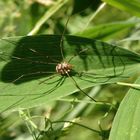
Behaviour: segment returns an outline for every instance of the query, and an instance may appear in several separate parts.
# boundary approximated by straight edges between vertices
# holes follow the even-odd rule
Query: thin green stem
[[[55,13],[69,0],[60,0],[53,5],[55,6],[53,6],[47,11],[46,12],[40,19],[36,24],[32,30],[27,34],[29,35],[33,35],[37,33],[40,29],[43,24]]]
[[[128,86],[129,87],[136,88],[140,88],[140,84],[134,84],[121,82],[117,82],[118,85]]]
[[[38,129],[36,125],[35,125],[33,121],[31,121],[29,117],[25,114],[26,113],[21,110],[17,111],[19,112],[19,114],[23,120],[29,122],[27,123],[31,123],[30,124],[33,128]]]
[[[85,30],[93,19],[94,19],[99,12],[103,9],[106,4],[105,2],[103,3],[102,3],[96,11],[90,18],[87,23],[84,29]]]
[[[37,130],[38,130],[37,126],[35,125],[33,121],[31,121],[30,116],[28,117],[26,113],[21,110],[19,110],[19,114],[22,119],[25,123],[29,131],[29,132],[32,136],[34,140],[36,140],[36,135],[34,129]],[[29,116],[29,111],[28,114]]]
[[[100,134],[101,132],[97,130],[91,128],[82,124],[76,123],[77,122],[67,121],[53,121],[52,124],[55,123],[71,123],[75,125],[77,125],[92,131],[96,133]]]

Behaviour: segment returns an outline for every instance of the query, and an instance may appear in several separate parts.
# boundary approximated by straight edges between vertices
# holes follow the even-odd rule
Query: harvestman
[[[70,74],[73,69],[74,66],[71,64],[70,63],[71,60],[75,57],[76,57],[76,55],[72,56],[68,61],[64,61],[64,57],[62,48],[62,44],[63,40],[62,41],[63,37],[63,34],[61,38],[60,44],[60,48],[62,57],[63,60],[60,62],[59,62],[56,60],[52,59],[53,62],[54,60],[54,64],[52,61],[51,63],[47,62],[35,61],[31,60],[28,58],[21,58],[17,56],[11,56],[11,58],[18,60],[23,60],[35,63],[49,64],[53,64],[57,65],[55,67],[55,72],[56,70],[55,74],[52,73],[54,72],[37,71],[39,72],[31,73],[23,74],[14,80],[13,79],[12,83],[16,83],[17,82],[21,79],[28,76],[39,74],[51,73],[54,75],[49,76],[48,78],[43,81],[40,81],[39,84],[41,84],[50,79],[54,78],[55,75],[58,74],[56,75],[61,75],[63,79],[64,75],[66,77],[72,78],[71,79],[74,84],[81,92],[85,94],[94,101],[95,101],[95,100],[82,90],[79,86],[75,80],[71,75],[72,74]],[[43,55],[42,53],[38,52],[35,50],[31,48],[29,50],[32,52],[37,53],[35,54]],[[86,49],[82,49],[84,50],[81,50],[78,54],[82,53],[83,52],[88,50]],[[50,92],[51,92],[56,89],[51,89]],[[6,41],[9,41],[5,39],[3,39]],[[44,56],[47,57],[48,59],[48,56]],[[47,93],[50,91],[45,92]],[[64,78],[63,80],[65,80]],[[33,93],[32,95],[34,95]],[[36,93],[35,95],[37,95]],[[7,94],[6,96],[8,96]],[[57,88],[57,85],[56,86]]]
[[[63,45],[63,38],[67,25],[69,21],[70,17],[69,17],[66,23],[65,28],[63,32],[60,40],[60,44],[59,45],[61,54],[63,61],[60,62],[56,64],[55,70],[56,68],[56,73],[62,76],[66,76],[70,78],[71,78],[71,79],[74,84],[78,89],[80,91],[90,98],[92,100],[95,102],[98,102],[90,96],[80,88],[80,87],[75,80],[70,74],[73,69],[74,66],[71,64],[70,63],[71,60],[75,57],[76,57],[76,55],[71,57],[68,61],[63,60],[65,59],[64,57],[62,43]],[[83,52],[88,50],[86,49],[82,50],[77,54],[79,54]],[[35,51],[36,50],[30,49],[32,51],[36,53],[39,53]],[[52,74],[52,76],[47,79],[52,78],[54,77]],[[39,83],[42,83],[46,81],[46,80],[42,81]]]
[[[46,80],[38,82],[40,83],[38,84],[46,83],[44,82],[50,79],[54,78],[55,74],[57,74],[58,76],[58,74],[62,76],[62,79],[65,80],[64,77],[65,76],[70,78],[73,83],[77,88],[80,91],[90,98],[92,100],[96,102],[96,100],[91,97],[85,92],[83,91],[77,83],[76,81],[71,74],[71,70],[72,72],[74,67],[71,63],[70,65],[70,61],[75,57],[77,56],[75,55],[73,56],[67,61],[66,62],[64,57],[63,50],[63,42],[64,38],[63,40],[64,35],[69,19],[68,17],[68,20],[67,20],[65,28],[60,39],[59,45],[60,51],[62,57],[62,61],[59,62],[55,60],[52,59],[52,61],[57,62],[55,67],[56,73],[52,75],[47,78],[46,79]],[[13,81],[11,82],[14,83],[23,78],[27,76],[29,76],[39,74],[44,74],[49,72],[38,71],[38,72],[24,74],[20,76]],[[53,64],[48,62],[33,61],[27,58],[21,58],[14,56],[11,57],[18,60],[24,59],[22,60],[29,61],[30,61],[34,63]],[[45,93],[50,93],[56,89],[54,88],[57,88],[62,84],[58,82],[59,83],[55,85],[57,86],[55,87],[49,91],[46,92],[39,96],[41,96],[47,94]],[[38,52],[35,50],[31,48],[29,50],[32,52],[37,53],[35,54],[43,55],[42,53]],[[77,55],[82,53],[83,52],[87,51],[87,49],[84,49],[80,51]],[[47,57],[48,59],[48,56],[44,56]],[[62,81],[62,82],[63,83],[65,81]],[[36,93],[35,95],[37,95]]]

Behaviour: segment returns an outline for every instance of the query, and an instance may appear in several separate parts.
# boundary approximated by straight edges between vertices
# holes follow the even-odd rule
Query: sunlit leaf
[[[111,130],[110,136],[109,140],[119,140],[117,139],[124,140],[138,140],[140,136],[140,123],[139,119],[140,113],[140,89],[130,89],[125,97],[121,103],[117,113],[114,120],[112,129]],[[135,84],[140,84],[140,79],[138,78]]]
[[[113,83],[127,78],[137,71],[139,70],[140,56],[132,52],[121,48],[114,45],[109,44],[95,40],[73,36],[65,36],[63,43],[63,53],[61,53],[60,45],[61,35],[43,35],[41,36],[35,36],[19,37],[3,39],[0,40],[0,67],[1,71],[0,84],[0,109],[1,111],[7,108],[20,107],[28,107],[37,106],[60,98],[71,94],[79,90],[79,86],[82,90],[83,89],[97,85],[109,83]],[[63,61],[69,62],[73,67],[71,72],[69,73],[70,77],[67,75],[61,75],[56,72],[56,65]],[[62,54],[65,56],[63,60]]]

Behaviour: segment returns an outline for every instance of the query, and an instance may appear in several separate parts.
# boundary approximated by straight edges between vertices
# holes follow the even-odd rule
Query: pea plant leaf
[[[111,131],[109,140],[119,140],[117,139],[126,140],[138,140],[140,136],[140,123],[139,119],[140,113],[140,89],[136,88],[137,89],[130,89],[126,95],[121,103],[114,120],[113,125]],[[140,83],[140,78],[138,78],[135,84],[139,85]]]
[[[63,41],[61,41],[62,37],[61,35],[41,35],[39,36],[29,36],[23,37],[5,38],[0,40],[0,94],[0,111],[4,111],[5,109],[16,108],[23,108],[36,106],[44,104],[58,99],[76,92],[93,86],[110,83],[114,83],[121,80],[128,78],[139,70],[140,55],[114,45],[109,44],[96,40],[73,36],[64,36]],[[72,65],[72,69],[68,75],[67,74],[61,75],[56,72],[56,65],[62,62],[67,62]]]

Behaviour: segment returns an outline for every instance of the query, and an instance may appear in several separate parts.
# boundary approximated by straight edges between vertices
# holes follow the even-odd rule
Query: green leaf
[[[40,36],[35,36],[19,37],[3,39],[0,40],[0,81],[0,109],[1,111],[6,109],[22,107],[31,107],[40,105],[44,103],[48,103],[55,100],[74,93],[80,89],[85,89],[94,86],[109,83],[113,83],[127,78],[137,71],[139,71],[140,56],[132,52],[110,44],[95,40],[73,36],[64,36],[63,45],[63,50],[64,60],[61,53],[60,45],[61,35],[42,35]],[[63,61],[69,62],[73,67],[70,73],[69,72],[70,77],[66,75],[61,75],[56,72],[56,65]]]
[[[136,0],[131,0],[133,1],[127,0],[102,0],[105,2],[115,7],[128,12],[136,16],[140,17],[140,1]]]
[[[119,140],[117,139],[124,140],[139,140],[140,134],[140,123],[139,119],[140,113],[140,89],[130,89],[125,97],[121,103],[117,113],[115,117],[111,131],[109,140]],[[136,84],[140,84],[140,78],[138,78],[136,82]]]
[[[76,35],[80,36],[85,37],[96,39],[103,39],[101,40],[105,39],[104,40],[109,38],[110,40],[110,38],[118,33],[122,33],[122,30],[125,30],[136,25],[139,21],[124,21],[120,22],[117,22],[105,24],[100,25],[93,27],[91,27],[83,31],[79,32],[74,35]]]

